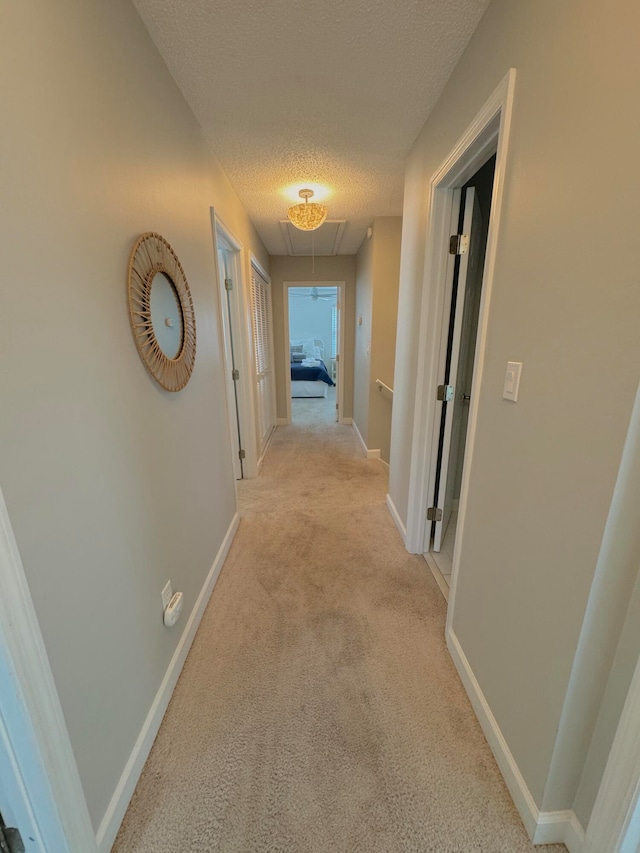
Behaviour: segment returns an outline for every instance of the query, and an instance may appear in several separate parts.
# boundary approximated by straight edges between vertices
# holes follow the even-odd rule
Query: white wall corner
[[[233,518],[194,606],[151,707],[104,816],[97,831],[96,838],[99,853],[109,853],[112,847],[156,736],[203,615],[239,525],[239,516],[236,512]]]
[[[406,528],[389,493],[386,496],[386,504],[394,522],[400,534],[403,544],[406,544],[406,535],[407,533]]]
[[[550,844],[565,843],[570,853],[581,853],[584,839],[584,832],[574,812],[570,811],[540,812],[491,710],[453,629],[449,627],[446,634],[447,645],[471,703],[529,837],[534,844]]]

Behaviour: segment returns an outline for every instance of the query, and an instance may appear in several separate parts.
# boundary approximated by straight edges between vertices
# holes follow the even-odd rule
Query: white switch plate
[[[509,361],[507,365],[503,393],[503,398],[515,402],[517,401],[521,374],[523,364],[519,362],[513,362]]]
[[[171,581],[168,581],[163,589],[161,594],[162,596],[163,611],[165,610],[168,604],[171,599],[173,594]]]

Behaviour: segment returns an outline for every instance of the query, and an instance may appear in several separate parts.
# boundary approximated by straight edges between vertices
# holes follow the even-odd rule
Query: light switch
[[[521,373],[523,364],[519,362],[513,362],[509,361],[507,365],[503,393],[503,398],[515,402],[517,402]]]

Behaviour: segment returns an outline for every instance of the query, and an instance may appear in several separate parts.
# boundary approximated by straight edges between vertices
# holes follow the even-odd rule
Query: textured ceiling
[[[141,16],[271,254],[287,254],[279,223],[300,187],[310,183],[326,187],[330,218],[348,220],[339,254],[355,254],[374,216],[401,215],[405,158],[490,0],[283,0],[133,0]]]

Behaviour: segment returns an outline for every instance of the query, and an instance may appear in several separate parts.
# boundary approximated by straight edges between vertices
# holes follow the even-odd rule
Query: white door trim
[[[470,469],[473,454],[495,263],[516,75],[515,69],[511,69],[490,97],[431,179],[429,189],[430,203],[429,226],[425,258],[425,274],[421,311],[415,410],[411,458],[406,546],[411,553],[422,553],[425,535],[426,515],[429,497],[428,486],[432,479],[432,460],[430,434],[435,415],[442,318],[445,307],[445,272],[447,267],[449,228],[454,190],[464,185],[492,154],[496,153],[496,161],[489,228],[487,240],[473,379],[474,392],[470,405],[465,454],[447,621],[450,626],[455,604],[459,549],[457,545],[463,538]]]
[[[283,287],[284,318],[283,327],[284,377],[287,409],[286,414],[286,424],[290,424],[292,419],[291,396],[291,382],[290,363],[286,356],[289,351],[289,289],[297,287],[337,287],[339,309],[338,316],[338,356],[338,404],[339,424],[351,423],[351,419],[344,419],[344,357],[345,335],[344,322],[346,281],[283,281]]]
[[[257,477],[258,465],[256,417],[253,389],[253,371],[251,335],[251,308],[247,285],[247,278],[244,260],[245,254],[243,245],[226,226],[212,206],[211,212],[216,270],[218,270],[218,248],[219,234],[223,237],[234,257],[234,277],[236,285],[231,293],[232,318],[234,322],[234,352],[236,359],[236,366],[240,373],[237,391],[241,434],[245,452],[244,465],[244,479]],[[220,277],[218,273],[218,291],[220,295],[220,311],[224,311],[223,295],[221,291]],[[234,412],[229,412],[229,424],[232,429],[231,417]],[[220,322],[224,323],[221,315]]]
[[[14,819],[23,836],[27,853],[97,851],[96,842],[63,714],[36,614],[3,495],[0,490],[0,656],[0,746],[5,784],[0,790],[2,813],[9,826]]]

